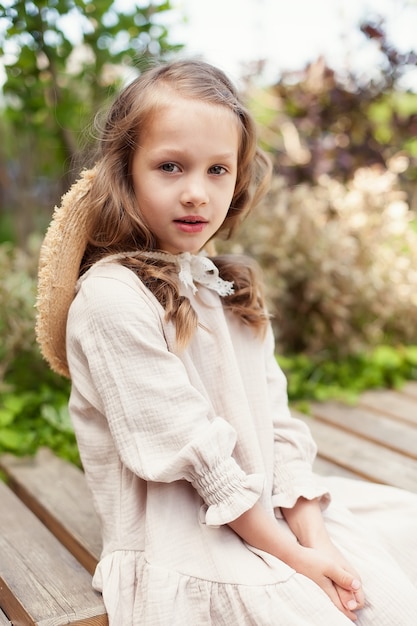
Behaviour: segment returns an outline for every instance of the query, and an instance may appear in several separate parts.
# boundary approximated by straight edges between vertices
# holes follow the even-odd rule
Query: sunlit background
[[[264,62],[261,78],[264,82],[275,82],[283,72],[298,70],[322,55],[327,64],[342,74],[347,71],[355,72],[360,80],[369,80],[378,73],[381,64],[384,60],[376,44],[365,40],[358,27],[365,21],[383,23],[388,38],[399,52],[406,52],[416,47],[417,19],[417,3],[413,0],[294,0],[287,2],[279,0],[171,0],[172,10],[162,13],[159,21],[168,28],[170,42],[184,44],[183,54],[198,55],[221,67],[237,82],[247,71],[250,64],[260,61]],[[75,12],[60,19],[68,35],[75,45],[80,41],[80,17]],[[401,84],[406,88],[417,89],[417,69],[409,69]],[[132,0],[116,0],[113,7],[128,12],[132,11]],[[0,62],[0,80],[4,81],[4,71]],[[119,44],[124,45],[121,37]]]
[[[392,387],[417,377],[417,0],[90,0],[4,0],[0,7],[0,451],[33,452],[43,444],[76,462],[78,453],[67,412],[68,383],[51,373],[39,353],[34,334],[36,279],[39,248],[54,207],[85,165],[95,137],[94,117],[106,108],[118,88],[138,75],[148,63],[196,55],[223,68],[238,85],[258,124],[259,142],[274,163],[271,191],[230,242],[215,242],[221,252],[242,252],[256,259],[262,270],[276,338],[276,355],[288,376],[290,401],[352,396],[372,387]]]
[[[188,52],[202,55],[208,60],[220,66],[238,80],[248,63],[265,60],[265,78],[270,81],[276,80],[282,72],[299,69],[322,54],[327,63],[340,72],[351,70],[364,80],[371,78],[378,70],[378,66],[383,60],[376,46],[366,42],[358,27],[364,21],[384,21],[387,36],[401,53],[416,47],[417,19],[417,3],[397,0],[248,0],[174,0],[173,4],[179,13],[185,14],[187,22],[178,25],[175,16],[171,32],[172,38],[185,43]],[[417,86],[417,71],[413,70],[403,81],[404,86]]]

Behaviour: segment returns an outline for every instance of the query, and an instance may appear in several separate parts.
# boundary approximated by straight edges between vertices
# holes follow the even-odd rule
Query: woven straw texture
[[[85,200],[95,174],[94,170],[85,170],[61,200],[61,205],[55,208],[53,216],[41,247],[38,274],[36,336],[42,353],[52,370],[68,378],[70,377],[66,354],[66,327],[68,311],[75,293],[75,287],[79,274],[80,265],[87,243],[87,222],[89,214]]]

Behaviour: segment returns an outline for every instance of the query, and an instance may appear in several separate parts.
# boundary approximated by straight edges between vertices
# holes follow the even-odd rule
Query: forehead
[[[216,104],[192,98],[185,98],[174,94],[169,103],[165,102],[154,108],[151,115],[143,126],[139,139],[141,144],[151,141],[176,142],[186,141],[192,143],[203,140],[210,143],[215,142],[221,144],[239,146],[241,137],[242,126],[239,116],[229,107],[223,104]]]
[[[219,101],[215,101],[214,97],[202,96],[184,95],[177,91],[169,85],[157,85],[147,94],[144,114],[145,119],[144,130],[152,123],[160,121],[162,116],[166,121],[170,119],[174,122],[176,117],[179,121],[183,115],[197,115],[199,114],[207,119],[207,113],[211,113],[211,117],[228,118],[230,123],[237,124],[237,128],[242,128],[243,124],[239,116],[232,106],[227,103],[219,97]]]

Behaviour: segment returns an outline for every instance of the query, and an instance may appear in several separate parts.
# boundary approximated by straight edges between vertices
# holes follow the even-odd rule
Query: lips
[[[207,223],[207,220],[199,216],[188,216],[183,218],[175,219],[174,222],[184,224],[203,224]]]
[[[175,219],[174,222],[177,226],[178,229],[185,233],[196,233],[201,232],[208,223],[208,221],[203,218],[199,216],[189,216],[179,219]]]

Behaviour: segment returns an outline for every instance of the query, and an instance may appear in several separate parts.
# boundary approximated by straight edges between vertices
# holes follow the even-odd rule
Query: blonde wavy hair
[[[88,243],[81,266],[80,273],[84,272],[95,262],[106,255],[126,252],[126,258],[120,262],[135,272],[164,307],[167,319],[176,325],[177,341],[180,347],[185,347],[199,323],[188,299],[180,296],[176,265],[158,260],[137,257],[137,251],[158,250],[157,241],[143,219],[134,194],[131,173],[131,163],[142,132],[162,107],[167,105],[173,89],[179,96],[229,108],[239,120],[240,136],[237,177],[233,198],[225,220],[215,236],[228,239],[248,213],[259,201],[269,188],[271,169],[270,160],[258,147],[254,120],[241,101],[235,87],[221,70],[201,60],[180,60],[156,66],[146,71],[122,90],[113,103],[102,126],[95,159],[95,175],[88,194],[82,200],[88,213],[87,229]],[[240,317],[243,323],[251,326],[258,332],[264,331],[267,319],[261,286],[254,265],[234,256],[214,256],[210,257],[217,266],[222,279],[235,281],[235,293],[222,299],[224,307]],[[129,256],[128,251],[135,251],[135,257]]]

